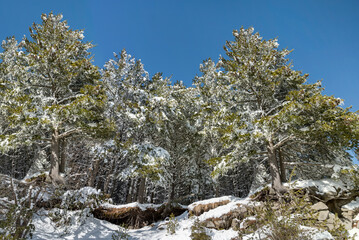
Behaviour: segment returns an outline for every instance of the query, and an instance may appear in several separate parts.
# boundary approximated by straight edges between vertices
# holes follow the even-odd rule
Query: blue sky
[[[294,69],[309,73],[311,82],[322,79],[326,94],[344,98],[346,107],[352,105],[354,110],[359,110],[359,1],[355,0],[338,1],[326,0],[277,1],[201,0],[183,0],[179,1],[161,0],[140,0],[117,1],[103,0],[99,1],[69,0],[56,1],[50,0],[22,0],[16,1],[0,0],[0,39],[15,35],[18,40],[24,35],[29,36],[28,29],[33,22],[41,23],[40,14],[52,11],[63,14],[72,29],[85,29],[85,40],[93,42],[96,46],[93,50],[95,64],[101,67],[113,56],[113,52],[119,52],[124,48],[132,55],[142,60],[146,69],[151,75],[157,72],[163,72],[166,77],[172,75],[172,81],[181,80],[190,85],[193,78],[198,72],[199,64],[206,58],[218,59],[219,54],[223,54],[223,46],[226,40],[232,40],[232,30],[252,26],[266,39],[278,37],[280,46],[295,50],[290,56],[293,61]]]

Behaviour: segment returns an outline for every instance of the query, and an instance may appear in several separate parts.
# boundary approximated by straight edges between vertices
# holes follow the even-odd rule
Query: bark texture
[[[50,173],[49,175],[52,182],[59,185],[61,184],[65,184],[65,180],[64,179],[60,174],[60,139],[58,131],[59,130],[55,128],[53,131],[51,141],[51,158],[50,156],[51,166]]]
[[[280,171],[277,162],[275,150],[276,152],[276,150],[272,142],[273,141],[269,141],[267,146],[267,150],[268,160],[270,168],[270,172],[272,179],[272,188],[278,193],[282,193],[286,192],[286,188],[283,185],[281,179]]]

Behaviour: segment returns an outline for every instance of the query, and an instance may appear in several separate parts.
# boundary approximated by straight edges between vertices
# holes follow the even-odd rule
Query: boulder
[[[190,209],[190,214],[192,214],[196,216],[198,216],[205,212],[207,212],[212,209],[216,208],[220,206],[228,204],[231,201],[227,200],[222,200],[224,201],[212,202],[208,203],[200,204],[193,206],[191,210]]]
[[[329,223],[327,224],[334,224],[335,220],[335,214],[334,214],[330,212],[328,216],[327,222]]]
[[[349,219],[353,219],[354,212],[352,210],[344,209],[342,207],[342,214],[344,218]]]
[[[215,228],[219,230],[220,229],[229,229],[230,225],[231,227],[231,222],[226,221],[223,219],[216,219],[214,220],[213,221],[213,222],[215,226]]]
[[[316,211],[328,210],[328,206],[322,202],[319,202],[311,206],[312,209]]]
[[[206,221],[204,224],[205,227],[208,228],[216,228],[216,225],[211,221]]]
[[[239,207],[235,209],[232,213],[232,216],[235,218],[242,219],[247,215],[248,211],[248,207],[243,206],[239,206]]]
[[[322,210],[324,211],[319,211],[318,218],[317,217],[318,221],[323,221],[327,219],[329,215],[329,211],[327,210]]]
[[[338,220],[342,223],[340,224],[343,224],[346,230],[351,230],[354,226],[353,220],[351,219],[342,218]]]

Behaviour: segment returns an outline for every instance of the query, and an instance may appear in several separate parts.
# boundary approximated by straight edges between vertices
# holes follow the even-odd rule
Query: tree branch
[[[289,141],[293,139],[295,137],[291,135],[289,136],[288,136],[279,141],[278,143],[273,146],[273,149],[276,149],[282,146],[288,142]]]
[[[59,139],[64,138],[76,133],[81,132],[81,128],[74,128],[76,129],[72,129],[59,135]]]
[[[68,100],[75,99],[78,97],[84,96],[84,94],[76,94],[78,95],[68,97],[61,100],[56,103],[59,104],[60,104]]]

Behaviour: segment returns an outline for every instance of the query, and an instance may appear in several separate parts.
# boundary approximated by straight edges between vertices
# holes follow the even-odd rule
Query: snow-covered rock
[[[330,179],[322,179],[320,180],[304,180],[296,181],[290,184],[291,188],[298,188],[307,189],[313,194],[325,202],[335,198],[351,194],[350,193],[345,184],[340,180]]]

